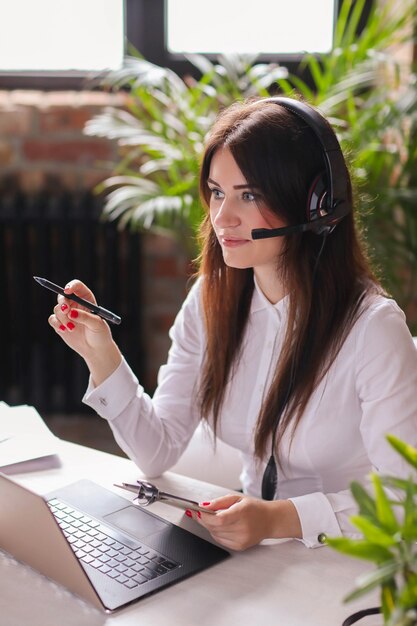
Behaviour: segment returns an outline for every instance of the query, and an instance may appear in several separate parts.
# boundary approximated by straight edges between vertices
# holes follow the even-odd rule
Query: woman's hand
[[[54,308],[54,313],[49,317],[48,322],[66,343],[71,348],[84,358],[89,368],[95,385],[99,385],[104,380],[119,366],[122,357],[119,350],[114,342],[107,322],[100,317],[90,312],[86,308],[59,294],[57,304]],[[96,304],[96,300],[93,293],[85,284],[78,280],[73,280],[65,286],[65,292],[69,294],[74,293],[84,299]]]
[[[232,550],[244,550],[268,538],[302,538],[302,532],[298,514],[292,502],[287,500],[267,501],[245,496],[229,495],[215,499],[209,503],[203,503],[204,508],[211,511],[216,511],[215,515],[192,511],[192,517],[195,519],[209,531],[215,541]]]

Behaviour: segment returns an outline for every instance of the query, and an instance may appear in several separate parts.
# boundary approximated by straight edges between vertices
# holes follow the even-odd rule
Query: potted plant
[[[125,109],[109,108],[89,121],[85,127],[85,134],[117,139],[124,157],[115,167],[114,175],[102,183],[97,191],[107,191],[104,213],[109,219],[118,219],[120,227],[138,227],[174,234],[193,258],[197,252],[196,235],[203,215],[198,188],[198,169],[205,136],[220,109],[240,99],[257,95],[268,96],[268,90],[280,78],[287,77],[287,70],[276,64],[256,64],[254,55],[236,55],[220,56],[217,63],[212,63],[202,55],[189,55],[189,59],[203,75],[198,81],[190,77],[181,79],[171,70],[157,66],[138,56],[126,58],[123,68],[105,75],[101,82],[104,87],[113,89],[128,88]]]
[[[357,503],[359,512],[350,519],[363,536],[359,540],[344,537],[328,538],[327,543],[339,552],[374,563],[375,569],[357,579],[355,588],[344,600],[349,601],[364,595],[375,589],[379,589],[383,623],[387,626],[417,626],[417,450],[394,436],[387,435],[388,442],[405,460],[410,466],[410,475],[408,479],[390,476],[378,476],[375,472],[371,475],[373,494],[369,494],[358,482],[352,482],[351,491]],[[399,499],[390,499],[383,487],[394,489],[399,496]],[[345,622],[346,626],[354,623],[357,619],[353,616]],[[356,618],[360,618],[367,612],[360,612]]]

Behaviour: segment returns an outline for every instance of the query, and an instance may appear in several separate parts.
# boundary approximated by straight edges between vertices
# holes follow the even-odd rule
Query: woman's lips
[[[220,237],[220,241],[221,245],[225,247],[232,248],[239,247],[248,243],[248,239],[241,239],[224,237]]]

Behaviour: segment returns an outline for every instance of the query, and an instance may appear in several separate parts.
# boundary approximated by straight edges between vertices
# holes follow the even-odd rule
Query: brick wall
[[[144,261],[143,276],[145,310],[144,315],[144,336],[147,353],[146,364],[146,376],[143,382],[145,388],[150,389],[155,385],[156,378],[159,367],[165,360],[170,343],[168,332],[185,297],[189,278],[191,273],[189,260],[174,239],[148,234],[144,238],[144,246],[143,257]]]
[[[48,190],[72,190],[77,192],[91,189],[99,182],[111,174],[113,166],[118,160],[117,144],[106,139],[86,137],[83,133],[85,122],[108,105],[123,106],[123,95],[89,92],[0,91],[0,193],[11,188],[33,193]],[[143,273],[142,278],[144,307],[143,316],[146,363],[145,387],[151,391],[155,385],[158,368],[165,360],[169,344],[168,331],[183,300],[186,292],[188,261],[184,253],[173,239],[146,233],[143,238]]]
[[[85,122],[105,105],[123,105],[122,96],[92,92],[0,91],[0,164],[2,181],[13,182],[25,191],[36,191],[54,185],[72,189],[83,189],[90,188],[109,174],[113,164],[117,159],[117,148],[115,144],[104,139],[85,137],[82,132]]]

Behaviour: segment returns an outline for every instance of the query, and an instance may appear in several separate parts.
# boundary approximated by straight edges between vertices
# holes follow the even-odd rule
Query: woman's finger
[[[57,315],[53,314],[49,316],[48,321],[49,324],[58,334],[63,332],[67,330],[66,325],[61,322],[56,316]]]
[[[227,509],[229,508],[238,502],[242,500],[242,496],[235,494],[230,494],[214,499],[209,502],[203,502],[199,505],[210,511],[217,511]]]
[[[80,297],[93,303],[96,304],[96,300],[91,290],[81,281],[77,279],[73,279],[66,284],[64,288],[65,293],[71,294],[75,294]]]

